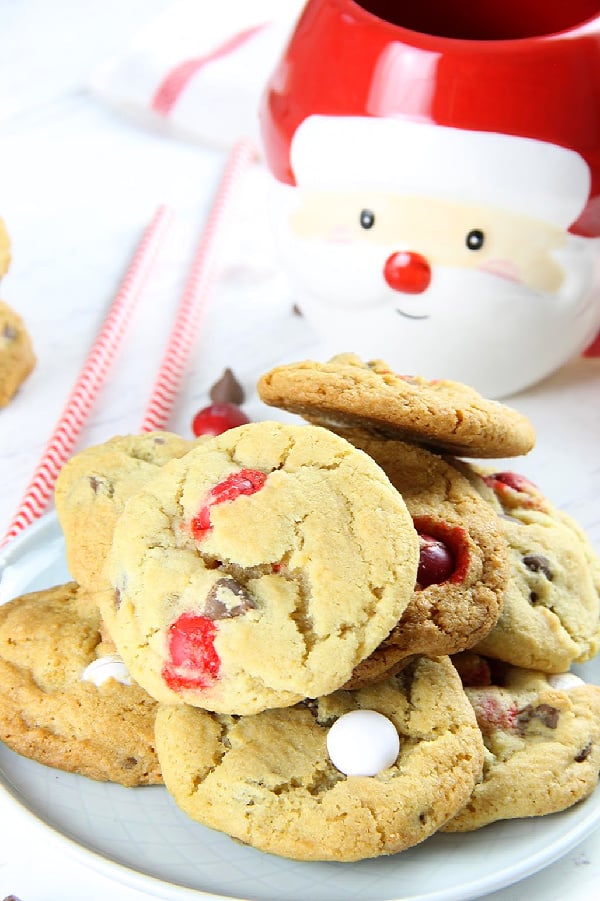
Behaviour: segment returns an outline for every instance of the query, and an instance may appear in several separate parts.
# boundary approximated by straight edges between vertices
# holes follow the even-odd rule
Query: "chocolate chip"
[[[137,765],[138,761],[135,757],[129,756],[122,761],[122,767],[125,769],[132,769]]]
[[[94,494],[103,494],[110,498],[112,498],[114,494],[114,484],[111,482],[102,478],[92,475],[88,480],[91,488]]]
[[[308,709],[312,716],[316,719],[318,719],[318,700],[309,698],[307,698],[300,702],[300,704]]]
[[[230,368],[226,368],[221,377],[212,387],[209,392],[209,397],[213,403],[231,403],[237,405],[242,404],[245,398],[244,392],[241,385]]]
[[[301,309],[297,304],[293,304],[292,309],[292,313],[296,316],[302,317],[303,313]]]
[[[3,328],[2,333],[2,337],[9,341],[13,341],[17,338],[18,334],[17,330],[10,323],[6,323]]]
[[[592,748],[592,743],[590,740],[579,753],[574,758],[575,762],[583,762],[590,755]]]
[[[117,588],[114,592],[114,605],[117,612],[120,608],[122,600],[121,591]]]
[[[207,596],[203,613],[208,619],[215,620],[224,619],[238,616],[246,612],[250,609],[255,609],[256,605],[252,597],[248,594],[243,586],[231,577],[226,577],[216,581],[211,588]],[[235,599],[239,603],[231,603]]]
[[[524,726],[533,719],[537,719],[546,727],[552,729],[556,729],[558,724],[559,716],[559,710],[551,705],[545,704],[534,706],[529,704],[519,712],[517,718],[519,725]]]
[[[549,560],[544,555],[532,554],[523,557],[523,563],[531,572],[541,572],[550,581],[552,581],[553,575]]]

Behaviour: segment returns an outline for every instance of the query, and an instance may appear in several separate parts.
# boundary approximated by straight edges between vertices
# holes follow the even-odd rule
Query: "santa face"
[[[400,371],[466,381],[490,396],[502,397],[542,378],[585,347],[600,325],[600,304],[593,299],[597,280],[598,240],[574,237],[557,225],[500,207],[441,198],[366,191],[342,192],[279,186],[279,236],[282,255],[297,292],[296,301],[322,338],[324,352],[354,351],[365,356],[384,357]]]
[[[441,265],[480,271],[526,286],[534,291],[556,294],[564,280],[564,271],[552,254],[567,243],[564,231],[550,224],[510,211],[438,198],[363,192],[346,193],[302,190],[298,210],[290,216],[290,227],[296,237],[337,247],[344,247],[355,254],[366,248],[376,248],[376,258],[384,257],[381,268],[382,280],[399,295],[427,294],[434,270]],[[348,301],[344,285],[339,285],[336,294],[330,297],[330,303],[345,305]],[[373,292],[375,303],[385,297]]]

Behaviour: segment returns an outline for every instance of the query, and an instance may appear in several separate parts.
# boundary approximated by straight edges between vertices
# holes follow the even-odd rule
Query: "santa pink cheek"
[[[167,643],[170,658],[162,670],[162,676],[168,687],[174,691],[206,689],[219,678],[220,659],[214,646],[217,628],[214,622],[206,617],[191,613],[184,613],[168,628]]]
[[[336,226],[324,235],[324,240],[329,243],[338,244],[348,244],[353,242],[357,239],[354,231],[346,226]]]
[[[520,269],[513,260],[503,259],[492,259],[484,262],[477,267],[478,270],[512,282],[519,283],[523,281]]]

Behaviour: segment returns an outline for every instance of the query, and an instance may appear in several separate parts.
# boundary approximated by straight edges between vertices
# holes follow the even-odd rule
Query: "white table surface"
[[[90,72],[110,55],[125,48],[132,34],[150,17],[167,6],[167,0],[5,0],[0,6],[0,212],[12,237],[13,263],[2,284],[2,298],[21,313],[29,326],[38,359],[36,369],[11,404],[0,412],[0,532],[5,533],[141,234],[158,203],[170,204],[176,216],[160,264],[138,307],[120,353],[75,449],[138,429],[194,247],[209,208],[225,155],[148,131],[105,108],[87,89]],[[208,402],[208,390],[226,366],[231,366],[247,392],[247,410],[254,419],[268,415],[254,395],[256,376],[275,363],[310,356],[314,340],[307,325],[294,313],[285,280],[279,272],[254,194],[260,195],[260,172],[250,173],[233,235],[225,253],[221,278],[210,299],[169,427],[189,437],[192,413]],[[538,431],[538,446],[517,468],[533,477],[552,499],[577,518],[600,550],[600,463],[600,361],[574,361],[541,385],[509,401],[531,417]],[[0,794],[0,899],[12,893],[24,901],[106,901],[138,901],[147,896],[86,868],[53,845],[46,847],[27,819],[14,818],[6,798]],[[501,901],[597,898],[600,878],[600,830],[555,863],[521,883],[488,896]]]

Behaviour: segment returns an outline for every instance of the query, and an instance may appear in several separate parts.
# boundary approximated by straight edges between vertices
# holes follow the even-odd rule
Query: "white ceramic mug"
[[[576,0],[568,4],[536,0],[450,4],[441,0],[424,0],[419,4],[381,0],[310,0],[264,93],[261,115],[263,150],[271,173],[273,212],[282,262],[291,277],[296,302],[319,336],[323,355],[346,351],[385,359],[399,372],[465,381],[491,397],[503,397],[535,383],[587,348],[600,327],[600,1]]]

